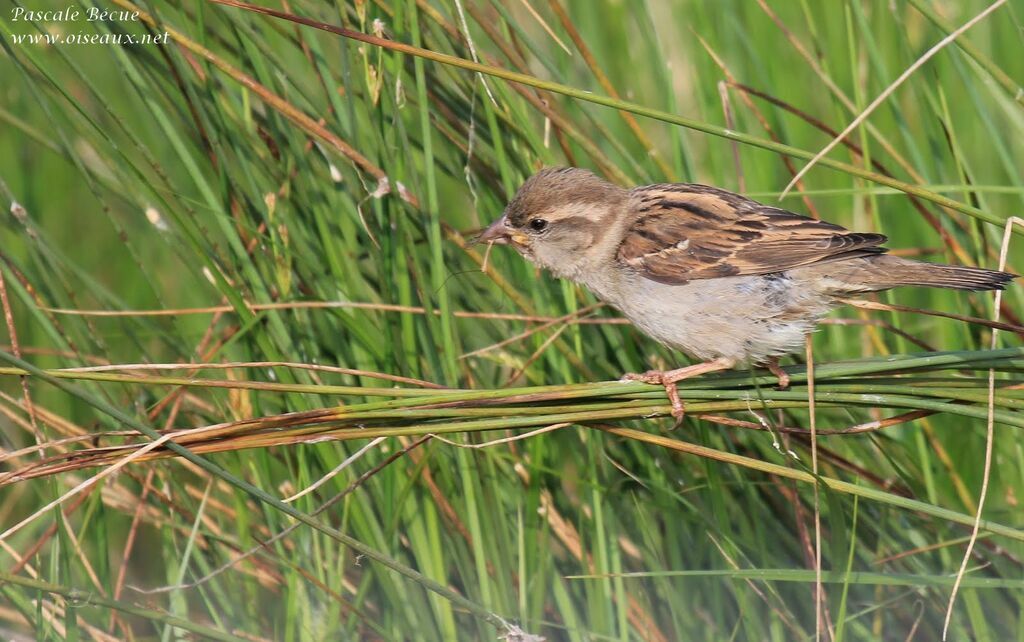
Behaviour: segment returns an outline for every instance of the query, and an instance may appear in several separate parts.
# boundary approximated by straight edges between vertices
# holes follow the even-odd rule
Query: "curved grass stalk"
[[[636,382],[611,381],[491,390],[341,386],[308,384],[286,384],[267,382],[218,380],[188,377],[151,376],[71,369],[46,369],[15,367],[0,367],[0,376],[41,375],[61,379],[138,384],[231,388],[327,395],[434,398],[434,402],[502,400],[508,403],[522,403],[553,399],[651,393],[651,386]],[[1024,347],[992,350],[960,351],[944,351],[885,356],[815,365],[815,377],[819,381],[848,377],[937,369],[987,369],[994,367],[1007,369],[1024,367]],[[776,384],[776,376],[769,374],[753,374],[743,371],[729,371],[686,381],[686,389],[703,390],[725,386],[770,386]],[[806,381],[806,369],[803,365],[786,368],[794,384]]]

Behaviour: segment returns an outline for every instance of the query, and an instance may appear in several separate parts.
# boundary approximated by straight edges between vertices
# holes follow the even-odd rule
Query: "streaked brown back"
[[[885,252],[880,246],[888,239],[881,234],[851,232],[840,226],[764,205],[733,193],[707,186],[692,184],[663,184],[636,188],[631,193],[642,214],[626,235],[617,252],[619,261],[656,281],[673,284],[682,284],[696,279],[777,273],[802,265]]]

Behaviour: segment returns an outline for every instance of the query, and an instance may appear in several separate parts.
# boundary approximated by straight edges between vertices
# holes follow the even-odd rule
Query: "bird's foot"
[[[649,370],[643,373],[625,373],[620,379],[620,381],[638,381],[654,385],[663,385],[663,377],[667,371],[653,370]]]
[[[779,357],[774,357],[767,361],[766,366],[771,373],[776,376],[778,380],[777,387],[780,390],[785,390],[789,388],[790,384],[790,376],[779,366]]]
[[[639,381],[653,385],[660,385],[664,387],[667,396],[671,404],[671,414],[675,421],[675,426],[681,424],[685,416],[685,408],[680,399],[676,383],[670,376],[674,371],[668,371],[650,370],[643,373],[627,373],[620,379],[628,381]]]
[[[724,358],[714,360],[668,371],[652,370],[642,373],[628,373],[622,376],[622,380],[633,381],[639,381],[650,384],[663,386],[671,405],[671,415],[676,420],[675,425],[679,425],[685,416],[685,408],[680,398],[676,384],[680,381],[706,373],[733,368],[735,360]]]

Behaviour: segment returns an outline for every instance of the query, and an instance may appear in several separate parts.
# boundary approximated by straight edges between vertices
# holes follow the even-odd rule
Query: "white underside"
[[[600,298],[614,305],[637,327],[656,340],[700,360],[727,358],[739,364],[759,364],[768,358],[802,350],[804,338],[834,306],[831,297],[823,296],[797,275],[787,276],[746,276],[699,280],[683,285],[670,285],[656,282],[627,271],[615,270],[614,274],[592,272],[580,274],[566,275],[591,289]]]

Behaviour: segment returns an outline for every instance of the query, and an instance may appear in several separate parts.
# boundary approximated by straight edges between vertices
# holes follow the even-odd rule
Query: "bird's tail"
[[[1003,290],[1005,286],[1019,275],[1006,272],[979,268],[927,263],[888,255],[881,255],[874,259],[875,266],[883,269],[887,275],[891,276],[892,284],[888,287],[909,286],[924,286],[976,291],[987,290]]]
[[[878,291],[904,286],[924,286],[976,291],[987,290],[1001,290],[1019,275],[1006,272],[977,268],[927,263],[884,254],[821,265],[832,285],[828,288],[836,293],[848,293]]]

